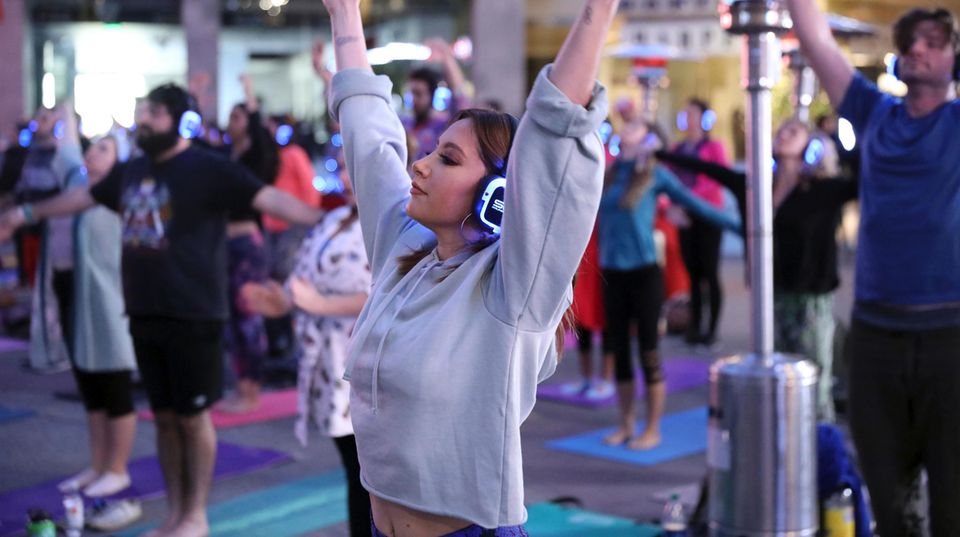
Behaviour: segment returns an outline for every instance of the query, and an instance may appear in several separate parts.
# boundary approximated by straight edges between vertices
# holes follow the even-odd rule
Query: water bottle
[[[39,509],[31,509],[28,513],[28,522],[26,528],[28,537],[56,537],[57,533],[57,527],[47,512]]]
[[[853,491],[849,488],[843,488],[832,495],[824,502],[823,511],[823,536],[828,537],[855,537],[855,512],[853,500]]]
[[[687,537],[687,523],[686,518],[679,494],[673,494],[670,499],[664,507],[661,521],[662,537]]]
[[[84,504],[81,496],[78,492],[74,491],[67,494],[64,498],[63,503],[66,516],[66,533],[67,537],[81,537],[84,526]]]

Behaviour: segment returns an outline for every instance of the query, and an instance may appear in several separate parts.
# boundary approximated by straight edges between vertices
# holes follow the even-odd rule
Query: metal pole
[[[794,74],[795,81],[794,88],[793,103],[795,110],[795,117],[801,121],[809,124],[810,118],[810,107],[817,92],[818,87],[816,76],[813,70],[808,63],[799,48],[791,50],[784,55],[789,59],[790,67]]]
[[[773,32],[748,33],[745,42],[744,84],[749,94],[749,103],[746,134],[749,141],[747,148],[748,167],[749,173],[747,185],[748,209],[748,229],[750,245],[752,328],[751,326],[752,349],[755,355],[762,357],[765,364],[769,364],[769,359],[773,352],[773,331],[772,188],[772,114],[771,91],[776,81],[775,65],[780,56],[779,40]]]
[[[780,0],[739,0],[721,5],[721,24],[733,34],[744,35],[743,84],[748,94],[746,133],[748,139],[747,234],[750,250],[751,286],[751,332],[753,353],[722,358],[711,366],[707,465],[710,470],[709,529],[713,537],[814,537],[818,530],[815,411],[817,370],[812,362],[773,352],[772,174],[772,90],[779,73],[781,56],[778,35],[793,25]]]

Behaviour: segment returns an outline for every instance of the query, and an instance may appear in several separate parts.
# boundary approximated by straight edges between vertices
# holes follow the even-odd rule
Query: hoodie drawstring
[[[379,383],[378,381],[380,364],[382,360],[382,353],[385,342],[391,331],[394,322],[406,303],[429,272],[434,267],[442,264],[442,260],[425,263],[421,269],[421,273],[404,297],[392,316],[385,332],[381,339],[376,353],[372,371],[371,393],[372,397],[372,409],[374,414],[378,414],[379,404]]]

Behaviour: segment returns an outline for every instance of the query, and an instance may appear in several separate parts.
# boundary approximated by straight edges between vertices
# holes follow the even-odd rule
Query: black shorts
[[[128,370],[94,372],[82,370],[74,366],[73,371],[86,409],[91,412],[105,412],[109,418],[118,418],[132,413],[134,409],[132,393],[132,372]]]
[[[148,317],[130,318],[130,330],[142,379],[153,412],[171,411],[179,415],[191,416],[204,411],[221,398],[223,390],[224,322],[219,320],[194,320]]]

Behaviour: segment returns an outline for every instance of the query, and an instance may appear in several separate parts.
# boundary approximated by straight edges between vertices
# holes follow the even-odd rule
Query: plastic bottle
[[[47,512],[39,509],[31,509],[28,514],[28,522],[26,528],[28,537],[56,537],[57,531],[57,527]]]
[[[81,537],[84,526],[84,505],[83,500],[78,492],[70,492],[65,496],[63,501],[66,517],[66,533],[67,537]]]
[[[849,488],[843,488],[832,495],[824,502],[823,513],[823,535],[826,537],[855,537],[855,513],[853,499],[853,491]]]
[[[685,537],[688,535],[686,518],[679,494],[673,494],[664,507],[661,522],[662,535],[665,537]]]

